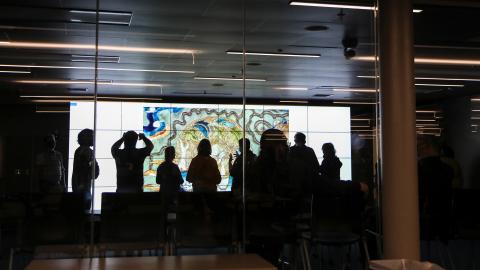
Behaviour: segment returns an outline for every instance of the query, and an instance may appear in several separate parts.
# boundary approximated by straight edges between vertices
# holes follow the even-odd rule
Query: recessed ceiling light
[[[289,4],[289,5],[296,6],[319,7],[326,8],[334,8],[347,9],[368,10],[376,10],[376,7],[367,5],[342,4],[327,3],[315,2],[293,1],[292,0]],[[415,13],[419,13],[423,11],[424,10],[418,9],[413,9],[414,14]]]
[[[275,90],[283,90],[300,91],[306,91],[310,88],[306,87],[274,87]]]
[[[452,84],[431,84],[419,83],[415,83],[416,86],[423,86],[440,87],[464,87],[464,85]]]
[[[312,26],[308,26],[304,28],[305,30],[310,31],[325,31],[329,29],[329,27],[321,25],[310,25]]]
[[[194,79],[199,80],[217,80],[234,81],[241,81],[244,79],[242,78],[238,78],[220,77],[202,77],[196,76],[198,77],[194,77]],[[249,81],[265,82],[267,80],[263,79],[259,79],[247,78],[244,80]]]
[[[26,48],[45,49],[70,49],[95,50],[96,48],[95,44],[86,44],[64,43],[57,43],[35,42],[22,42],[11,41],[7,42],[0,42],[0,47]],[[130,52],[153,53],[178,54],[189,54],[189,55],[197,53],[197,51],[187,49],[165,48],[138,47],[121,46],[105,45],[99,45],[98,48],[100,50],[111,51]]]
[[[4,64],[0,64],[0,67],[11,67],[26,68],[30,68],[63,69],[70,69],[91,70],[95,70],[95,66],[61,66],[39,65],[18,65]],[[141,72],[164,73],[180,73],[191,74],[195,73],[194,71],[176,70],[166,70],[144,69],[139,69],[117,68],[105,68],[99,67],[98,70],[111,71],[118,71]]]
[[[285,53],[265,52],[258,52],[248,51],[250,52],[245,52],[246,55],[263,56],[271,56],[286,57],[290,57],[309,58],[318,58],[322,56],[319,54],[305,54]],[[227,54],[236,55],[241,55],[244,53],[241,51],[226,51]]]

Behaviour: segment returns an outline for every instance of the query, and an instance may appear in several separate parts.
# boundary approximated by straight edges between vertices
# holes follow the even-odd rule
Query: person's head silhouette
[[[49,136],[44,137],[44,144],[47,150],[52,151],[55,149],[56,145],[56,139],[54,134],[47,135]]]
[[[300,146],[301,146],[305,145],[306,141],[306,137],[304,133],[299,132],[295,134],[294,139],[295,145]]]
[[[325,158],[332,157],[334,157],[336,155],[336,151],[333,144],[331,143],[324,143],[322,146],[322,150]]]
[[[135,148],[136,146],[137,141],[139,137],[137,133],[136,132],[131,130],[132,131],[129,131],[125,132],[123,136],[124,140],[124,144],[125,148]]]
[[[248,152],[250,149],[250,141],[249,139],[245,139],[245,150]],[[242,154],[243,151],[243,143],[244,139],[243,138],[238,141],[239,143],[239,149]]]
[[[212,149],[210,141],[207,139],[202,139],[199,143],[197,149],[199,155],[206,156],[210,156],[212,152]]]
[[[286,157],[288,153],[288,148],[287,139],[282,131],[275,129],[269,129],[264,131],[261,137],[260,142],[260,157],[268,159],[272,159],[277,162],[282,161],[287,158]]]
[[[172,162],[175,158],[175,148],[172,146],[168,146],[165,150],[165,160],[169,162]]]
[[[84,130],[80,131],[78,135],[78,139],[77,139],[80,146],[89,146],[87,147],[93,146],[93,130],[89,129],[82,129]]]

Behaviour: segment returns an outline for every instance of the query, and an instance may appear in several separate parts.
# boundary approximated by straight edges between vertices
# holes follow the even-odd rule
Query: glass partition
[[[378,78],[376,58],[376,19],[373,10],[318,6],[292,1],[152,1],[95,1],[32,4],[28,1],[2,3],[0,42],[0,83],[5,90],[1,95],[0,136],[0,176],[2,189],[1,254],[8,248],[13,256],[4,262],[20,270],[35,258],[56,258],[256,253],[282,270],[338,263],[339,250],[325,250],[317,242],[325,224],[335,227],[347,226],[359,242],[351,245],[350,264],[359,266],[367,261],[366,250],[372,259],[381,257],[379,214],[379,195]],[[329,213],[347,213],[356,219],[350,223],[318,214],[325,210]],[[45,245],[57,247],[54,251],[42,252]],[[354,210],[351,203],[365,206]],[[30,247],[34,252],[21,252]]]
[[[89,256],[88,246],[93,236],[90,224],[91,195],[90,187],[95,168],[93,140],[95,124],[93,107],[95,98],[95,40],[96,35],[95,18],[95,1],[84,1],[75,4],[54,2],[33,4],[29,1],[2,1],[0,16],[2,22],[0,40],[0,82],[2,86],[0,122],[2,127],[0,132],[1,226],[1,269],[23,269],[31,259],[49,257],[53,252],[63,258]],[[65,250],[59,246],[68,244],[71,248]],[[89,108],[78,106],[88,102]],[[44,246],[52,246],[51,252]]]
[[[251,154],[257,159],[250,166],[249,155],[245,159],[246,207],[245,232],[247,252],[257,253],[279,268],[294,269],[305,267],[340,267],[341,263],[348,264],[353,268],[361,267],[367,259],[363,243],[367,243],[369,253],[372,258],[379,258],[381,249],[378,207],[378,195],[375,168],[379,158],[377,154],[377,118],[378,90],[376,62],[361,60],[365,58],[376,60],[376,23],[373,4],[371,10],[359,10],[348,5],[331,5],[319,2],[270,2],[246,1],[245,53],[246,75],[246,109],[259,112],[247,120],[246,130],[249,135]],[[335,244],[352,250],[348,260],[341,262],[341,251],[332,248],[324,237],[334,234],[341,235],[351,233],[358,236],[359,241],[351,245],[337,238]],[[232,47],[228,52],[233,57],[240,57],[238,48]]]
[[[478,116],[478,76],[477,67],[480,57],[475,32],[470,23],[470,19],[480,14],[479,6],[462,3],[454,3],[450,6],[426,6],[421,16],[415,17],[416,59],[415,81],[417,102],[416,121],[417,133],[420,198],[420,214],[422,249],[422,259],[434,262],[447,269],[471,269],[478,263],[475,253],[463,253],[459,250],[475,250],[477,245],[475,240],[478,229],[477,215],[472,209],[478,197],[478,147],[479,143],[477,134]],[[448,25],[436,19],[447,15],[454,19],[454,23]]]

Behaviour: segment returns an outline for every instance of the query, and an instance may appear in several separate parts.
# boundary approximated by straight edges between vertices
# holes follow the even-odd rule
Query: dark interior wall
[[[0,108],[0,177],[3,181],[1,186],[4,191],[28,191],[33,188],[34,166],[35,156],[43,150],[43,138],[47,135],[53,132],[58,134],[57,150],[63,154],[64,158],[64,166],[68,167],[68,158],[69,113],[36,113],[35,106],[30,104],[20,105],[2,105]]]
[[[463,188],[471,188],[480,189],[480,134],[471,132],[471,102],[470,97],[461,97],[444,102],[443,107],[445,115],[445,142],[452,147],[455,152],[456,160],[460,163],[464,178]]]

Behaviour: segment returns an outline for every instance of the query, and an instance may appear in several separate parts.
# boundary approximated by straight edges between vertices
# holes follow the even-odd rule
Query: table
[[[188,256],[174,256],[152,257],[95,258],[75,259],[41,260],[34,260],[28,265],[27,270],[45,270],[58,269],[81,270],[155,270],[159,269],[178,270],[272,270],[276,270],[276,268],[266,261],[257,255],[253,254],[239,254],[237,255],[210,255]]]

